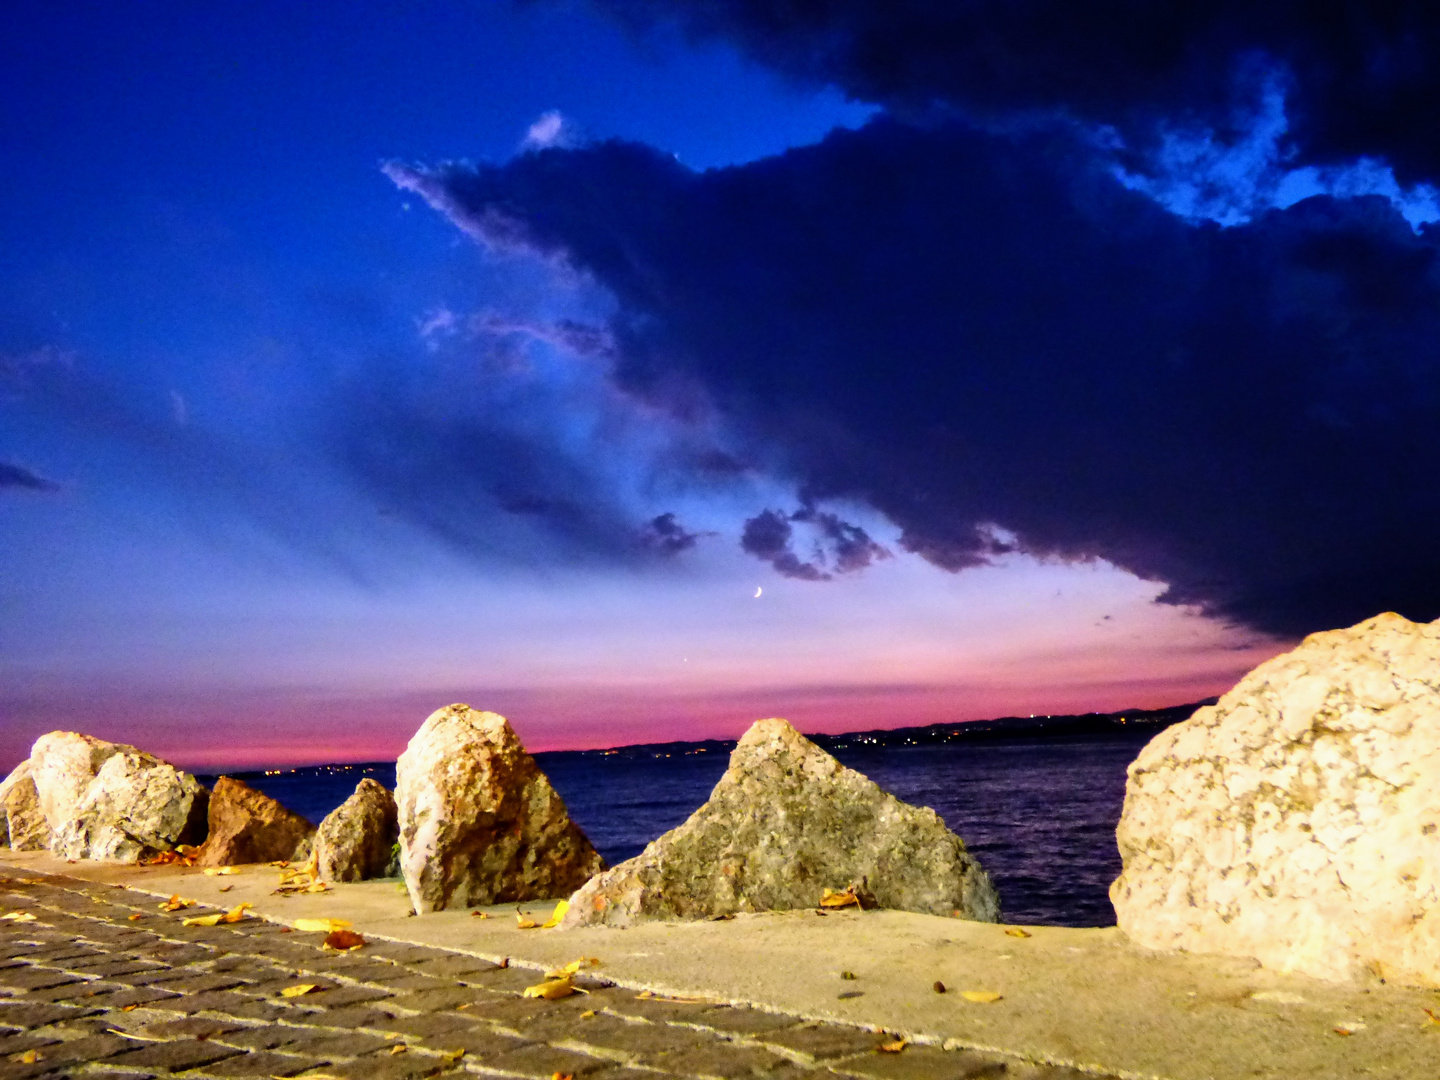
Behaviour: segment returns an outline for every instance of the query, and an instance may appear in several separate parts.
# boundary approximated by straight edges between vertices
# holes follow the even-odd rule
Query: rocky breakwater
[[[1145,946],[1251,957],[1270,967],[1336,980],[1370,977],[1440,987],[1440,622],[1418,625],[1396,614],[1383,614],[1353,627],[1311,635],[1299,647],[1258,667],[1218,701],[1156,737],[1130,766],[1123,814],[1117,832],[1124,870],[1110,890],[1120,929]]]
[[[565,805],[503,717],[457,703],[435,712],[422,725],[397,761],[397,802],[403,876],[417,914],[453,907],[566,896],[605,865],[579,827],[569,818]]]
[[[195,858],[196,865],[208,867],[277,861],[303,861],[309,858],[315,826],[306,819],[290,811],[275,800],[231,777],[222,776],[217,779],[209,805],[208,836]]]
[[[863,904],[992,922],[999,918],[999,900],[989,877],[933,810],[907,805],[817,747],[781,718],[757,721],[739,741],[726,772],[708,799],[686,822],[650,844],[641,854],[592,879],[572,897],[562,927],[599,924],[624,925],[648,919],[704,919],[736,913],[816,907],[828,889],[841,893],[852,889]]]
[[[346,882],[388,876],[391,854],[399,835],[397,806],[393,793],[373,779],[363,778],[352,795],[321,822],[314,839],[314,853],[318,876],[324,880]]]
[[[194,777],[133,746],[112,743],[78,733],[54,731],[38,738],[30,755],[0,786],[0,805],[4,812],[6,837],[15,849],[47,849],[69,859],[108,859],[133,862],[183,843],[194,843],[204,837],[208,792]]]

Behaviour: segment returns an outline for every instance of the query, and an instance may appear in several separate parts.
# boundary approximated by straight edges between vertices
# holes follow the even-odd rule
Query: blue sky
[[[1180,108],[1149,129],[1105,96],[995,104],[940,79],[926,108],[803,34],[724,23],[697,28],[656,0],[612,18],[605,4],[557,3],[51,6],[21,14],[0,53],[0,140],[11,153],[0,206],[0,545],[0,757],[17,760],[43,730],[80,728],[210,766],[392,755],[428,712],[456,697],[508,713],[533,748],[735,734],[759,714],[832,730],[1035,712],[1172,704],[1214,693],[1301,633],[1386,603],[1427,615],[1423,557],[1337,541],[1276,592],[1258,587],[1349,508],[1340,493],[1266,516],[1267,476],[1318,485],[1289,450],[1329,431],[1344,462],[1372,423],[1419,424],[1431,410],[1427,324],[1394,312],[1312,368],[1276,361],[1273,400],[1304,400],[1267,445],[1208,448],[1183,404],[1232,385],[1225,341],[1267,341],[1268,357],[1298,356],[1347,268],[1263,271],[1275,305],[1263,319],[1204,281],[1343,235],[1381,274],[1427,275],[1434,192],[1410,143],[1374,147],[1316,158],[1289,124],[1286,103],[1305,103],[1304,69],[1245,90],[1224,117]],[[1408,473],[1373,497],[1372,518],[1432,512]],[[1072,257],[1055,279],[1096,286],[1033,308],[1012,298],[1048,294],[1042,267]],[[1105,307],[1125,290],[1149,323],[1125,338]],[[1388,569],[1334,586],[1339,566]],[[1137,284],[1171,275],[1172,295]],[[1145,448],[1107,441],[1125,427]]]

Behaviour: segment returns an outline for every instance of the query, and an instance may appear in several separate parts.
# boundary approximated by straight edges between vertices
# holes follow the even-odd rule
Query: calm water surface
[[[996,882],[1005,919],[1034,924],[1097,926],[1114,924],[1106,890],[1121,868],[1113,836],[1124,796],[1125,769],[1152,733],[1050,739],[1026,738],[928,746],[837,750],[835,756],[907,802],[931,807],[957,832]],[[537,760],[601,854],[612,864],[637,854],[650,840],[681,823],[703,802],[727,765],[728,748],[712,746],[707,752],[629,750],[607,755],[594,751],[539,754]],[[316,823],[342,802],[364,775],[394,788],[394,764],[303,768],[274,774],[233,774]]]

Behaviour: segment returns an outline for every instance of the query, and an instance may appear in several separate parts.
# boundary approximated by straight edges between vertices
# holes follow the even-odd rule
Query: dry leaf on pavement
[[[331,931],[323,941],[323,948],[331,949],[339,951],[350,951],[364,946],[366,942],[362,935],[351,930],[342,928]]]
[[[36,921],[36,916],[23,910],[16,910],[0,916],[0,920],[23,922]]]
[[[969,1001],[977,1003],[992,1003],[1001,1000],[1003,996],[1001,993],[993,991],[965,990],[960,992],[960,996]]]
[[[517,929],[531,929],[538,928],[540,924],[527,916],[517,908]]]
[[[546,972],[546,978],[557,978],[570,977],[585,967],[599,966],[600,962],[598,958],[588,957],[583,957],[573,961],[561,968]]]
[[[317,984],[298,984],[296,985],[284,988],[280,992],[281,996],[287,998],[295,998],[309,993],[317,989]]]
[[[233,875],[239,872],[234,866],[222,866],[220,867],[214,867],[206,868],[202,871],[205,876],[210,876]]]
[[[853,906],[860,907],[860,900],[852,886],[842,891],[825,888],[819,903],[820,908],[843,908]]]
[[[552,914],[547,921],[542,924],[540,928],[547,929],[556,927],[564,917],[569,908],[569,904],[568,900],[562,899],[557,904]]]
[[[878,1051],[886,1053],[899,1053],[903,1051],[908,1044],[907,1040],[903,1038],[900,1038],[882,1043],[877,1047]]]
[[[1005,930],[1006,935],[1018,938],[1028,938],[1032,936],[1030,932],[1020,927],[1010,927]]]
[[[337,930],[348,929],[353,925],[349,920],[334,918],[304,918],[295,920],[293,926],[296,931],[330,933]]]
[[[557,1000],[574,994],[577,989],[573,984],[570,977],[567,975],[561,978],[551,979],[524,989],[523,996],[529,998],[542,998],[546,1000]]]

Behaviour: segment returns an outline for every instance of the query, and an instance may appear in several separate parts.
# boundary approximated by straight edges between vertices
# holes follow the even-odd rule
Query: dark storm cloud
[[[1224,132],[1258,81],[1275,71],[1287,86],[1295,141],[1311,160],[1335,161],[1366,155],[1385,157],[1406,177],[1440,178],[1440,5],[1419,0],[1020,0],[593,0],[634,26],[677,21],[691,36],[726,38],[761,62],[801,79],[835,84],[854,97],[912,113],[940,105],[959,108],[975,118],[1000,119],[1022,112],[1056,112],[1116,126],[1133,136],[1152,133],[1156,121],[1204,124]]]
[[[807,505],[788,516],[779,511],[768,509],[745,522],[741,538],[741,549],[770,564],[782,575],[800,580],[827,581],[837,574],[845,574],[865,569],[875,561],[892,557],[891,553],[872,539],[864,529],[845,521],[834,514]],[[808,561],[801,559],[791,547],[795,532],[792,523],[801,523],[813,527],[812,558]]]
[[[59,485],[22,466],[6,462],[0,460],[0,490],[8,489],[35,492],[54,492],[59,490]]]
[[[1440,416],[1440,292],[1434,231],[1416,235],[1385,200],[1314,198],[1232,229],[1190,226],[1117,183],[1087,150],[1057,137],[1000,138],[953,126],[918,128],[880,120],[777,158],[699,175],[646,147],[619,143],[525,155],[503,166],[396,170],[396,176],[472,232],[572,263],[614,292],[615,380],[629,392],[665,404],[685,385],[699,387],[772,469],[790,476],[812,504],[844,497],[869,502],[902,528],[902,546],[952,570],[983,563],[1013,547],[1044,557],[1105,559],[1170,587],[1166,597],[1269,631],[1291,634],[1355,621],[1387,607],[1424,619],[1440,615],[1440,487],[1433,482]],[[827,571],[793,553],[788,516],[772,510],[746,524],[744,547],[789,574],[818,577]]]
[[[679,522],[675,513],[667,512],[652,519],[641,532],[641,541],[644,546],[665,555],[673,556],[695,547],[702,534],[690,531]]]

